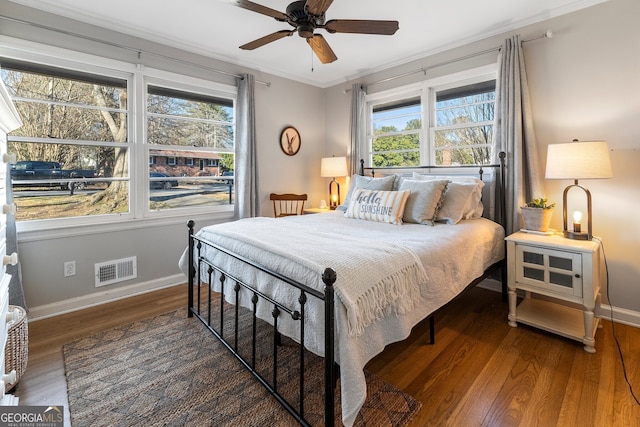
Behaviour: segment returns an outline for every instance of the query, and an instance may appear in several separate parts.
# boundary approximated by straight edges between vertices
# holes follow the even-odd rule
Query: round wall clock
[[[286,126],[282,131],[280,137],[280,144],[281,148],[285,154],[291,156],[295,155],[299,151],[301,144],[301,140],[300,135],[298,131],[295,127],[291,126]]]

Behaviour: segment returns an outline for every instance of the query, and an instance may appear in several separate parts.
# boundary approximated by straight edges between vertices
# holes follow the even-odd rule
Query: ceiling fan
[[[338,59],[323,36],[313,32],[317,29],[323,29],[331,33],[348,33],[392,35],[399,29],[398,21],[376,20],[339,20],[333,19],[325,22],[325,13],[334,0],[309,0],[295,1],[287,6],[285,13],[247,0],[236,0],[236,5],[248,10],[272,17],[281,22],[286,22],[292,26],[292,30],[283,30],[264,36],[239,47],[245,50],[252,50],[272,42],[291,35],[295,32],[301,37],[306,39],[312,50],[323,64],[330,63]]]

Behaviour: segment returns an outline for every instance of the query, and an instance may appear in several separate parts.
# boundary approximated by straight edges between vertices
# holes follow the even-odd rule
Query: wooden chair
[[[307,199],[307,194],[280,194],[270,193],[270,199],[273,203],[275,217],[280,217],[296,215],[303,215],[304,203]]]

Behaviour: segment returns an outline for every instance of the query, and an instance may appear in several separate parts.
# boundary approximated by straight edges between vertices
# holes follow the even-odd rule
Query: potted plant
[[[543,232],[547,232],[549,227],[555,203],[548,203],[547,198],[537,198],[526,203],[526,206],[521,207],[525,228],[527,230]]]

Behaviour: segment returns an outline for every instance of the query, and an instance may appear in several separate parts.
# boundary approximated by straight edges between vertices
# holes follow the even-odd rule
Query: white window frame
[[[126,146],[129,150],[129,169],[130,173],[129,212],[90,216],[57,218],[17,222],[16,227],[18,232],[35,232],[30,238],[76,235],[99,231],[120,230],[129,227],[133,229],[138,228],[140,222],[152,221],[151,224],[157,224],[157,217],[166,218],[171,222],[181,222],[189,218],[207,217],[211,219],[213,215],[222,219],[230,219],[233,214],[233,205],[180,208],[164,211],[148,211],[149,189],[148,169],[150,160],[149,148],[146,143],[146,83],[151,82],[180,90],[196,92],[231,99],[235,108],[237,101],[237,87],[207,80],[151,68],[141,67],[136,64],[120,61],[0,35],[0,57],[6,57],[14,60],[35,63],[40,65],[65,69],[127,80],[128,104],[127,124],[128,134]]]
[[[435,112],[433,108],[435,104],[435,95],[437,91],[458,87],[489,80],[497,79],[497,64],[488,65],[446,75],[407,85],[370,94],[365,96],[366,125],[366,138],[360,142],[360,152],[366,166],[370,166],[372,161],[373,124],[372,120],[373,106],[381,104],[419,96],[422,107],[422,128],[420,132],[420,156],[422,165],[435,165],[435,150],[433,149],[434,125]]]
[[[151,85],[179,91],[195,93],[213,97],[230,99],[233,103],[235,109],[237,104],[237,88],[232,86],[177,74],[155,69],[147,72],[143,79],[142,87],[146,101],[147,87]],[[140,200],[139,208],[149,217],[164,216],[192,216],[199,213],[224,212],[233,214],[233,204],[209,206],[191,206],[166,210],[150,210],[148,206],[149,194],[148,173],[144,173],[146,184],[144,192],[144,198]],[[148,144],[146,135],[147,127],[147,111],[146,102],[142,105],[144,121],[141,126],[143,144],[139,144],[149,156],[151,150],[163,150],[182,149],[186,147],[168,145]],[[206,148],[195,148],[191,147],[188,151],[211,151]],[[234,135],[236,134],[235,123],[235,110],[234,112]],[[235,152],[235,143],[234,148],[228,152]]]

